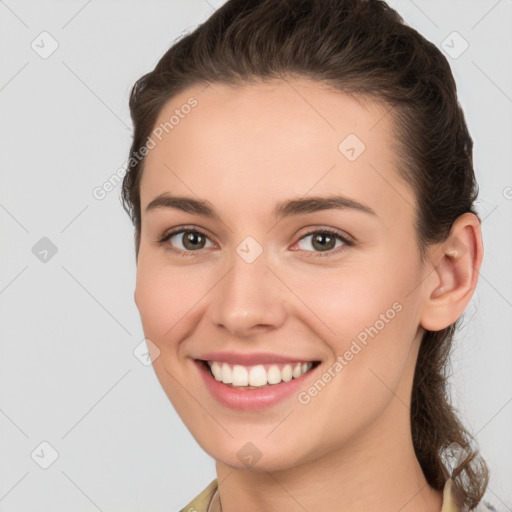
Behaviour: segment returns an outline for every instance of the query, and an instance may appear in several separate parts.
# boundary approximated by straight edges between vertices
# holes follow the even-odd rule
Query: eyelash
[[[331,249],[327,251],[305,251],[317,253],[311,257],[322,257],[331,256],[340,252],[354,245],[354,242],[345,237],[341,232],[332,228],[325,228],[310,231],[302,236],[298,241],[302,240],[308,236],[316,234],[328,234],[342,241],[344,245],[335,249]],[[158,239],[158,244],[163,245],[171,238],[177,234],[186,232],[198,234],[208,239],[210,238],[203,232],[191,227],[183,226],[167,233]],[[168,246],[166,249],[183,256],[194,256],[196,252],[200,252],[201,248],[195,251],[185,251]]]

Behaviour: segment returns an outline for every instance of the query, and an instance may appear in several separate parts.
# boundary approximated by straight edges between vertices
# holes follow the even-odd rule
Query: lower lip
[[[263,387],[259,389],[245,389],[228,386],[221,382],[216,380],[202,361],[194,360],[206,385],[210,392],[217,401],[226,406],[234,409],[250,411],[258,411],[273,406],[288,397],[299,392],[304,386],[305,382],[317,369],[321,365],[318,365],[306,373],[289,381]]]

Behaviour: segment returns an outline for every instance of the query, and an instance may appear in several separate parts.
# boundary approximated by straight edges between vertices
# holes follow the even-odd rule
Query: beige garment
[[[182,512],[208,512],[208,508],[211,503],[218,500],[218,488],[217,479],[214,479],[207,487],[188,504],[184,508],[179,511]],[[460,508],[456,507],[452,491],[453,480],[448,479],[445,484],[443,491],[443,502],[441,512],[460,512]]]

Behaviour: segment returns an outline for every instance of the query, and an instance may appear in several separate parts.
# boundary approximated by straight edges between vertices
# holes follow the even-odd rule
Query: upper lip
[[[203,354],[196,358],[205,361],[216,361],[249,366],[251,365],[277,363],[290,363],[316,361],[319,360],[308,358],[300,358],[277,354],[267,353],[254,353],[248,354],[232,352],[212,352]]]

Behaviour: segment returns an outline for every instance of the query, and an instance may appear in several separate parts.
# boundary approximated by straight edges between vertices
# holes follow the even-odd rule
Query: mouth
[[[319,361],[306,361],[286,363],[275,363],[261,364],[249,366],[233,364],[221,361],[199,360],[195,360],[202,365],[211,377],[228,387],[243,390],[254,390],[278,386],[296,379],[299,379],[313,370],[322,363]]]

